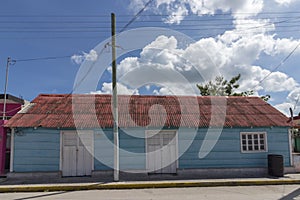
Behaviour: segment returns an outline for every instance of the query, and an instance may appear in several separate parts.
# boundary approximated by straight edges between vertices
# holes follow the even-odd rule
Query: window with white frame
[[[267,151],[266,134],[265,132],[243,132],[239,135],[241,135],[241,151],[244,152],[265,152]]]

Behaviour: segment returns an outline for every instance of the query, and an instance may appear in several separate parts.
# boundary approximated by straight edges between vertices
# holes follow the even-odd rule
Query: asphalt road
[[[32,193],[4,193],[0,194],[0,200],[33,200],[37,199],[46,200],[52,199],[59,200],[92,200],[96,199],[111,200],[155,200],[153,199],[166,200],[215,200],[219,199],[226,200],[238,200],[242,199],[245,200],[256,199],[273,200],[277,199],[284,200],[300,200],[300,185],[282,185],[278,186],[253,186],[231,187],[212,187],[190,188],[177,188],[155,189],[124,190],[93,190],[87,191],[65,192],[54,192]]]

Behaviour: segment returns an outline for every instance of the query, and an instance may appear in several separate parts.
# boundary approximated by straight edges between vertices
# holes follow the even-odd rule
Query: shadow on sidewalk
[[[280,200],[294,200],[295,198],[300,196],[300,188],[297,189],[291,193],[279,199]]]
[[[56,192],[48,194],[37,195],[35,196],[21,198],[15,199],[13,200],[23,200],[34,199],[38,199],[39,198],[53,196],[58,195],[66,193],[70,193],[68,192],[63,191],[61,192]]]
[[[90,183],[94,184],[109,183],[114,182],[112,174],[90,176],[80,177],[66,177],[54,176],[56,177],[48,176],[31,176],[23,177],[25,176],[13,177],[9,177],[0,180],[0,185],[14,185],[37,184],[63,184]],[[133,181],[162,181],[179,180],[177,181],[184,180],[193,180],[226,179],[230,179],[234,180],[241,179],[249,179],[253,178],[264,179],[264,180],[269,179],[289,179],[294,178],[287,176],[279,178],[277,177],[272,177],[267,175],[261,176],[262,175],[254,176],[218,176],[220,175],[214,176],[205,176],[205,174],[198,175],[196,174],[187,175],[169,174],[148,174],[142,173],[144,174],[135,173],[137,174],[130,173],[126,173],[122,172],[120,175],[120,182]]]

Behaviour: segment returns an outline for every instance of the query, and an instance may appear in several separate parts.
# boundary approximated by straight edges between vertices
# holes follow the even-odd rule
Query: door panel
[[[63,163],[63,167],[62,172],[63,170],[63,176],[76,176],[76,147],[74,146],[65,146],[63,152],[64,158]]]
[[[64,144],[63,151],[63,167],[62,172],[63,170],[63,176],[76,176],[76,152],[77,140],[76,135],[71,132],[65,132],[63,135],[63,146]]]
[[[152,173],[176,173],[177,163],[176,159],[177,155],[176,136],[176,132],[165,131],[161,131],[153,136],[147,138],[147,164],[148,170]]]
[[[147,155],[149,155],[149,162],[151,171],[153,171],[153,173],[161,173],[162,163],[161,161],[162,157],[161,159],[160,145],[153,145],[153,144],[149,146],[149,152],[151,152]]]
[[[62,152],[62,176],[84,176],[91,175],[92,170],[93,166],[93,158],[92,154],[93,146],[93,132],[86,132],[80,133],[80,138],[77,132],[70,131],[68,132],[63,132]],[[84,146],[87,145],[87,147]]]
[[[84,170],[85,176],[90,176],[92,174],[92,170],[93,166],[92,167],[93,161],[92,163],[93,158],[92,154],[89,151],[85,150],[84,153],[84,158],[85,168]]]
[[[77,174],[75,175],[80,176],[84,176],[85,174],[85,168],[84,155],[84,151],[85,151],[83,146],[78,146],[77,157]]]

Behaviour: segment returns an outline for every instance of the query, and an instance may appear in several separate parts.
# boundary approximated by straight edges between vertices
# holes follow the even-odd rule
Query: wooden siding
[[[26,129],[21,129],[21,134],[14,134],[14,157],[13,168],[14,172],[38,172],[55,171],[59,171],[60,151],[60,131],[53,129],[43,129],[39,128],[35,130],[30,128]]]
[[[267,154],[279,154],[284,156],[284,166],[290,166],[288,128],[281,128],[275,127],[273,128],[254,128],[250,129],[224,128],[220,137],[214,148],[212,150],[205,158],[199,160],[198,154],[207,130],[208,129],[199,129],[195,138],[191,131],[183,131],[179,133],[179,155],[183,155],[179,159],[179,169],[190,168],[231,168],[254,167],[267,167]],[[267,152],[247,153],[241,153],[240,138],[240,132],[267,132]],[[184,154],[180,144],[190,141],[194,137],[194,141]]]
[[[144,139],[145,131],[144,129],[126,129],[122,130],[119,130],[120,155],[120,170],[141,170],[145,168],[146,159],[144,155],[145,151],[145,143]],[[96,130],[94,135],[95,141],[94,145],[95,147],[95,157],[94,164],[95,162],[94,169],[97,170],[110,170],[113,165],[113,140],[112,129],[107,129],[103,131],[101,130]],[[138,136],[143,138],[133,137],[132,135]],[[125,134],[129,131],[131,135]]]
[[[109,170],[113,169],[109,166],[113,166],[113,155],[114,155],[112,143],[113,143],[112,130],[113,129],[109,130],[96,130],[94,134],[94,157],[95,155],[94,162],[94,170]]]
[[[267,167],[267,154],[279,154],[284,156],[284,162],[285,166],[290,166],[288,128],[270,127],[268,128],[224,128],[219,140],[213,149],[205,158],[201,159],[198,157],[199,151],[207,130],[206,128],[199,129],[196,133],[194,128],[182,128],[178,134],[178,152],[180,156],[178,164],[180,169],[230,168],[255,167]],[[39,128],[36,130],[30,128],[22,130],[23,135],[15,134],[14,145],[14,172],[59,171],[60,153],[60,130]],[[144,170],[146,167],[145,144],[145,129],[131,128],[120,130],[120,170]],[[103,130],[99,129],[94,131],[94,145],[95,151],[94,166],[94,170],[111,170],[113,165],[113,140],[112,129],[107,129]],[[240,132],[267,132],[267,152],[257,153],[241,153],[240,136]],[[188,149],[182,148],[191,141],[192,142]]]
[[[145,129],[122,129],[124,130],[120,130],[120,169],[123,170],[142,170],[146,168],[145,144]]]

